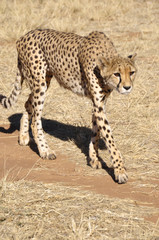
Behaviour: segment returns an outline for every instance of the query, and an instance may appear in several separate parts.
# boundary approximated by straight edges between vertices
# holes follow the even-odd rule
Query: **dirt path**
[[[82,186],[83,189],[89,190],[115,198],[128,198],[133,200],[136,205],[146,205],[154,207],[159,208],[159,190],[157,187],[155,191],[150,188],[144,188],[144,192],[140,188],[135,188],[133,184],[134,180],[130,178],[127,184],[120,185],[114,182],[110,176],[98,175],[93,176],[89,176],[83,172],[83,167],[76,164],[69,160],[67,156],[62,155],[57,152],[57,159],[53,161],[47,161],[40,159],[38,155],[31,150],[29,146],[23,147],[19,146],[18,141],[18,130],[10,134],[5,133],[0,131],[0,178],[5,177],[9,180],[18,180],[23,179],[30,180],[39,181],[47,183],[56,182],[64,183],[65,185],[74,186]],[[159,216],[153,216],[149,219],[146,219],[156,223]],[[158,187],[159,183],[159,179],[154,182]],[[9,128],[6,125],[4,128],[5,129]],[[147,184],[145,182],[141,184]]]

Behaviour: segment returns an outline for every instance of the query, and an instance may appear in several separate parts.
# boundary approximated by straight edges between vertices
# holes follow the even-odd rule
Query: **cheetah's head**
[[[123,94],[127,94],[127,93],[131,92],[133,85],[133,81],[134,81],[137,70],[135,66],[135,60],[136,54],[132,55],[127,57],[128,58],[123,58],[119,56],[116,57],[109,61],[105,58],[100,56],[97,62],[97,65],[100,70],[100,73],[104,80],[105,84],[112,88],[113,89],[117,89],[117,91]]]

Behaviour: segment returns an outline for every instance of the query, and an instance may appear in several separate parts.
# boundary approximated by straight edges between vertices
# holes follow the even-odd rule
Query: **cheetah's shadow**
[[[42,119],[43,130],[48,134],[63,141],[73,141],[76,146],[80,149],[83,154],[85,154],[87,161],[87,165],[89,165],[89,154],[88,149],[89,151],[89,145],[91,137],[92,132],[90,128],[78,126],[74,126],[69,124],[65,124],[57,121],[55,120],[51,120],[43,118]],[[10,127],[7,129],[0,127],[0,132],[10,134],[17,130],[19,131],[20,129],[20,120],[22,116],[22,114],[12,114],[8,119],[10,122]],[[108,167],[106,163],[104,162],[102,158],[100,158],[100,160],[102,164],[102,168],[106,170],[106,171],[112,178],[115,182],[115,178],[113,169]],[[38,154],[38,150],[36,145],[34,141],[31,141],[29,145],[32,150]],[[101,139],[100,138],[99,145],[99,149],[106,149],[105,142]],[[31,130],[30,134],[32,138]]]

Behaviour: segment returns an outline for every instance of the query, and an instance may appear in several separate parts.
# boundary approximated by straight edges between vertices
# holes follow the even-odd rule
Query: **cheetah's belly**
[[[78,61],[77,51],[76,54],[75,52],[73,57],[69,57],[71,56],[71,53],[67,52],[66,51],[64,55],[64,51],[61,50],[59,53],[57,50],[56,50],[53,55],[52,54],[49,60],[48,58],[49,67],[49,71],[51,71],[60,85],[67,89],[68,89],[77,94],[82,95],[88,95],[87,92],[86,80],[84,79],[83,78],[81,74],[79,60]],[[66,55],[65,56],[65,57],[62,56]]]
[[[60,75],[56,72],[55,74],[54,72],[54,75],[56,79],[60,85],[61,86],[72,91],[73,92],[79,95],[85,95],[85,89],[82,85],[81,79],[79,74],[79,76],[70,75],[69,77],[65,77]]]

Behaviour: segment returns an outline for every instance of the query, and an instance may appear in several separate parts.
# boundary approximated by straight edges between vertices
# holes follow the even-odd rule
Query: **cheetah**
[[[40,157],[44,159],[55,159],[56,155],[49,147],[47,143],[43,132],[41,118],[46,92],[49,87],[53,75],[60,85],[65,88],[70,90],[76,94],[85,96],[91,99],[93,108],[92,115],[92,134],[89,149],[89,164],[93,169],[101,168],[102,166],[98,153],[98,146],[99,138],[102,137],[109,151],[114,172],[116,182],[121,183],[125,183],[128,178],[120,152],[116,147],[114,139],[105,112],[105,103],[111,92],[115,89],[122,94],[127,94],[131,92],[137,69],[135,65],[135,58],[136,54],[125,57],[121,57],[117,52],[111,40],[102,32],[95,31],[86,36],[82,36],[72,33],[61,32],[49,29],[37,29],[31,31],[19,39],[16,43],[18,55],[17,74],[13,89],[9,97],[0,94],[0,102],[4,108],[10,108],[16,101],[21,91],[23,82],[27,80],[30,90],[30,94],[25,104],[25,110],[20,122],[19,145],[29,145],[29,125],[30,121],[33,137],[37,145]]]

